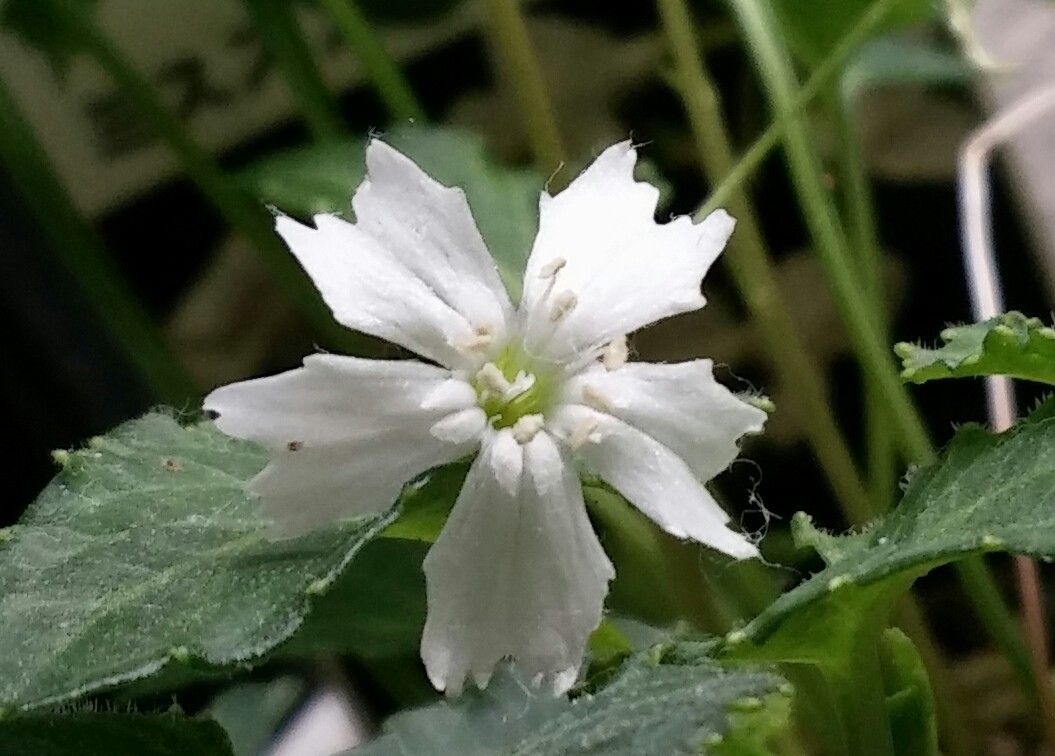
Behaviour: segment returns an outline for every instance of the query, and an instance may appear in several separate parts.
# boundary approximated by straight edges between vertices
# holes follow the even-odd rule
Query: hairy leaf
[[[1037,318],[1028,318],[1019,312],[1010,312],[984,322],[948,328],[941,333],[943,345],[934,349],[901,342],[894,347],[903,364],[902,379],[916,383],[945,378],[1003,375],[1055,385],[1055,330]]]
[[[434,127],[404,127],[379,136],[416,162],[425,172],[443,184],[460,188],[465,192],[474,218],[512,296],[518,298],[524,266],[537,230],[539,194],[544,183],[531,172],[499,166],[489,160],[480,137],[455,129]],[[361,139],[306,147],[266,159],[247,170],[242,178],[258,196],[285,212],[300,214],[347,211],[353,192],[364,176],[364,143]]]
[[[56,454],[63,468],[16,525],[0,533],[0,633],[5,651],[0,657],[0,709],[25,710],[56,703],[157,673],[172,661],[189,671],[253,662],[292,635],[301,624],[314,596],[324,592],[359,549],[391,521],[393,514],[356,520],[295,539],[274,542],[245,484],[266,462],[262,448],[225,437],[208,424],[182,427],[169,416],[155,413],[125,424],[81,450]]]
[[[111,756],[229,756],[233,753],[226,733],[220,725],[208,719],[182,717],[174,714],[147,715],[89,712],[32,715],[0,721],[0,753],[4,756],[67,756],[71,754],[104,754]]]
[[[831,658],[838,648],[843,650],[861,627],[876,621],[915,578],[937,566],[968,555],[990,551],[1004,551],[1046,558],[1055,557],[1055,402],[1050,401],[1013,429],[995,436],[974,425],[960,429],[938,463],[914,473],[899,507],[862,532],[838,537],[818,532],[804,513],[794,517],[793,526],[798,542],[817,546],[828,567],[776,601],[745,628],[730,634],[732,652],[755,658],[788,661],[817,661]]]
[[[519,755],[600,753],[611,754],[697,754],[707,746],[718,746],[742,723],[758,724],[756,719],[737,716],[766,709],[771,698],[791,695],[789,687],[781,678],[766,669],[724,668],[709,658],[710,644],[689,642],[657,647],[629,658],[606,686],[570,701],[529,685],[504,668],[484,691],[474,691],[453,702],[445,701],[425,708],[396,715],[387,722],[383,736],[355,752],[364,756],[413,753],[422,756],[457,753],[469,756],[499,753]]]

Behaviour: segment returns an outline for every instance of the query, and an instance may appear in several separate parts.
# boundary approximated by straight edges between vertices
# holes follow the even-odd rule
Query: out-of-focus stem
[[[782,117],[774,119],[715,186],[699,213],[704,215],[724,205],[730,195],[749,179],[780,140],[791,119],[798,116],[820,93],[830,87],[842,70],[850,56],[878,27],[889,12],[894,0],[876,0],[817,67],[796,95],[790,111]]]
[[[245,0],[254,20],[262,41],[279,66],[285,77],[288,85],[315,137],[319,139],[336,139],[343,131],[342,120],[336,103],[320,74],[310,49],[302,36],[293,5],[286,0]]]
[[[5,85],[0,80],[0,158],[16,186],[40,221],[39,225],[56,253],[69,270],[128,360],[138,371],[159,400],[181,407],[197,396],[198,391],[181,365],[165,344],[160,333],[110,258],[92,226],[80,215],[20,111],[18,105]]]
[[[484,0],[487,12],[488,31],[495,58],[510,83],[525,122],[526,131],[540,172],[548,176],[554,174],[564,162],[565,154],[552,106],[541,71],[516,0]],[[561,189],[555,177],[551,184],[551,189]]]
[[[874,320],[884,342],[890,343],[883,288],[882,256],[873,209],[874,202],[866,166],[861,151],[859,135],[853,124],[852,93],[844,97],[836,97],[832,109],[839,126],[842,188],[851,239],[860,278],[864,285],[864,294],[869,298]],[[865,421],[869,484],[872,497],[882,511],[887,509],[893,504],[896,460],[892,431],[876,379],[867,370],[863,376],[865,392]]]
[[[393,119],[397,121],[425,120],[424,110],[399,68],[359,9],[355,0],[318,0],[321,6],[327,10],[348,47],[360,61],[372,86],[384,103]]]
[[[856,524],[864,524],[876,513],[828,404],[824,380],[796,329],[788,308],[779,292],[775,272],[750,201],[740,188],[728,195],[728,208],[737,221],[737,228],[723,257],[745,303],[760,327],[774,369],[787,385],[796,387],[798,405],[797,418],[803,426],[815,455],[848,520]],[[734,162],[730,141],[721,114],[716,90],[697,51],[691,19],[683,0],[659,0],[658,6],[674,59],[677,85],[684,103],[700,161],[710,180],[715,183],[732,169]]]
[[[148,82],[132,67],[95,24],[85,5],[63,3],[58,11],[88,54],[114,81],[144,122],[176,153],[188,175],[234,229],[252,243],[273,278],[298,306],[315,332],[330,346],[340,346],[353,352],[363,344],[362,340],[336,324],[307,277],[275,235],[266,212],[245,194],[221,169],[214,159],[193,140],[174,116],[158,99]]]
[[[936,454],[922,420],[899,378],[890,354],[870,313],[869,297],[861,297],[862,284],[854,265],[848,242],[833,204],[823,183],[819,160],[804,119],[791,117],[784,133],[785,150],[792,180],[818,255],[827,273],[862,368],[872,377],[904,449],[910,458],[921,463],[933,462]],[[780,117],[787,116],[794,102],[797,86],[793,67],[771,7],[766,0],[732,0],[731,5],[735,12],[775,113]],[[1027,652],[1020,636],[1002,631],[1015,620],[1001,598],[991,575],[980,558],[974,557],[957,562],[956,568],[961,581],[970,597],[985,595],[995,599],[984,604],[974,603],[979,616],[1005,655],[1012,660]],[[1031,680],[1028,688],[1031,694],[1035,691]]]

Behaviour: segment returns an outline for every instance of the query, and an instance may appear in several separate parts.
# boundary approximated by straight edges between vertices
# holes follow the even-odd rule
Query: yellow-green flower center
[[[558,399],[560,370],[553,365],[529,356],[517,344],[509,344],[473,378],[472,384],[477,393],[479,406],[484,410],[494,428],[510,427],[523,417],[530,415],[545,415]]]

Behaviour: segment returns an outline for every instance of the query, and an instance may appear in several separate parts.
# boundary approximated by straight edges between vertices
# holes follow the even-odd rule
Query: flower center
[[[496,429],[514,426],[522,417],[537,415],[543,415],[553,406],[559,391],[559,370],[541,360],[529,357],[518,345],[510,343],[492,361],[485,364],[476,374],[472,381],[478,397],[478,403]]]

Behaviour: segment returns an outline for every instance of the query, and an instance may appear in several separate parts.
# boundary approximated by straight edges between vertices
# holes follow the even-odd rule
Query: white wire
[[[1005,310],[1003,295],[993,247],[990,198],[991,194],[988,172],[990,157],[994,149],[1055,108],[1055,86],[1032,91],[1000,112],[972,134],[961,150],[959,160],[959,197],[964,265],[974,318],[978,321],[991,319]],[[994,430],[1001,431],[1010,427],[1018,414],[1011,380],[1004,376],[993,376],[986,379],[990,421]]]

